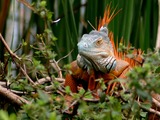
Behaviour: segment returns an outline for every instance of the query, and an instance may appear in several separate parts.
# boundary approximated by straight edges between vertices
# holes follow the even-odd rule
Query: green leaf
[[[72,93],[71,92],[70,87],[68,86],[65,87],[65,92],[68,94]]]
[[[1,110],[0,113],[0,119],[5,120],[9,120],[9,118],[7,112]]]
[[[46,7],[47,4],[46,1],[41,1],[40,4],[41,7]]]
[[[150,109],[152,105],[152,104],[148,102],[149,103],[141,103],[141,105],[143,108]]]
[[[146,117],[148,113],[146,112],[142,112],[141,110],[140,115],[142,117]]]
[[[51,12],[47,12],[47,17],[50,22],[52,19],[52,17],[53,13]]]
[[[54,112],[53,111],[50,115],[50,116],[49,120],[56,120],[56,113]]]
[[[47,103],[51,100],[49,100],[50,97],[45,93],[41,90],[38,90],[38,93],[40,100],[44,100],[41,102],[40,103],[44,104],[42,103]]]
[[[160,66],[156,68],[155,73],[160,73]]]

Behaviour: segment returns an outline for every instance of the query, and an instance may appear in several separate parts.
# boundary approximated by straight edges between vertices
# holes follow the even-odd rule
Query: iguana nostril
[[[84,50],[84,49],[88,47],[88,44],[87,44],[83,42],[80,42],[77,44],[79,52]]]

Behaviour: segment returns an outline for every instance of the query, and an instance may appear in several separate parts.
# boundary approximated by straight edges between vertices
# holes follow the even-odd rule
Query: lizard
[[[71,65],[70,69],[71,73],[67,73],[65,79],[65,86],[69,86],[71,90],[73,93],[77,93],[79,87],[83,87],[85,90],[89,90],[88,89],[94,93],[93,97],[99,97],[98,93],[97,92],[100,86],[99,85],[99,81],[96,80],[101,78],[105,81],[104,82],[107,87],[106,91],[106,95],[113,91],[117,83],[109,84],[108,85],[109,81],[113,80],[117,78],[126,78],[126,74],[136,66],[142,66],[144,62],[143,53],[144,52],[140,49],[134,49],[132,54],[133,56],[132,58],[128,57],[126,53],[124,52],[119,52],[118,49],[118,45],[115,45],[114,41],[113,34],[112,32],[108,30],[108,25],[117,13],[115,15],[114,12],[111,14],[109,6],[104,13],[104,16],[102,20],[100,20],[97,30],[93,30],[87,34],[84,34],[80,40],[77,45],[78,47],[78,52],[77,59],[71,63]],[[158,94],[152,94],[152,98],[157,99],[155,100],[160,101],[160,95]],[[149,113],[149,119],[158,118],[154,113]],[[153,104],[152,108],[157,109]],[[128,46],[128,50],[129,48],[131,46]],[[67,99],[70,101],[70,98]]]
[[[66,74],[65,82],[65,86],[69,86],[72,92],[78,92],[78,86],[82,86],[84,89],[88,90],[95,91],[99,88],[99,84],[96,80],[100,78],[102,78],[103,79],[105,84],[109,83],[108,82],[117,78],[124,78],[126,77],[126,73],[130,70],[135,66],[143,64],[144,60],[142,56],[143,52],[139,49],[135,49],[133,53],[134,57],[135,58],[130,58],[126,56],[126,54],[122,52],[118,52],[118,47],[115,45],[113,37],[113,33],[108,31],[108,25],[117,13],[115,15],[114,13],[115,11],[111,14],[110,10],[112,9],[109,8],[105,11],[103,19],[101,19],[97,30],[93,30],[89,33],[88,34],[84,34],[80,40],[77,45],[78,47],[78,52],[77,59],[71,63],[71,69],[70,67],[71,75],[70,73]],[[113,86],[109,85],[107,87],[106,94],[108,94],[110,90],[113,90],[116,84],[111,85]]]

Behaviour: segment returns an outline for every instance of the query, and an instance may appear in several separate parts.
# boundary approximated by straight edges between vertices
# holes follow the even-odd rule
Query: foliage
[[[68,118],[81,119],[112,119],[116,120],[127,119],[125,120],[132,119],[147,119],[148,112],[142,108],[150,109],[151,105],[151,93],[156,92],[154,93],[159,93],[159,89],[156,89],[160,87],[159,79],[160,81],[160,73],[159,69],[160,63],[160,52],[158,51],[153,52],[149,51],[148,53],[144,55],[146,61],[142,67],[136,67],[127,74],[128,78],[124,80],[120,80],[124,85],[127,84],[123,90],[119,91],[114,91],[113,96],[107,95],[102,91],[99,92],[101,97],[100,100],[94,100],[91,91],[86,91],[82,89],[77,93],[73,93],[73,105],[78,105],[77,114],[73,115],[69,112],[73,108],[68,108],[66,103],[65,96],[59,94],[58,90],[61,85],[59,82],[55,81],[52,82],[52,92],[49,94],[43,91],[43,88],[47,85],[42,85],[35,89],[36,88],[29,87],[29,84],[23,80],[18,80],[19,83],[13,87],[11,84],[12,89],[22,90],[20,85],[22,81],[24,85],[23,90],[30,93],[22,96],[27,99],[32,101],[32,103],[24,105],[21,109],[17,111],[16,116],[13,113],[10,115],[3,111],[0,112],[0,117],[2,113],[2,119],[6,120],[13,119],[20,119],[29,119],[34,120],[39,119],[44,120],[48,119],[52,120],[56,120]],[[66,87],[66,94],[71,94],[70,90]],[[41,67],[42,63],[39,62],[36,64]],[[41,68],[36,71],[41,72]],[[103,91],[103,83],[102,85],[102,89]],[[16,82],[13,83],[16,84]]]
[[[80,0],[75,1],[71,0],[68,1],[64,0],[57,1],[59,10],[58,16],[62,14],[60,22],[54,24],[53,18],[55,18],[56,13],[51,12],[53,8],[53,1],[44,1],[38,1],[32,4],[35,10],[30,17],[33,22],[36,16],[38,18],[35,23],[38,29],[33,41],[34,42],[28,42],[29,28],[32,22],[29,24],[28,31],[24,32],[22,44],[14,53],[17,51],[22,50],[22,54],[19,55],[20,60],[18,60],[8,53],[5,54],[4,62],[0,64],[1,73],[0,80],[6,83],[6,87],[23,98],[32,102],[29,104],[25,104],[20,107],[4,100],[4,103],[11,104],[11,108],[5,106],[0,112],[0,119],[5,120],[14,120],[18,119],[33,120],[41,120],[80,119],[84,119],[88,120],[93,119],[99,120],[104,119],[112,119],[116,120],[127,119],[148,119],[148,111],[151,106],[151,93],[159,93],[160,83],[160,51],[148,51],[144,54],[145,64],[141,67],[136,67],[128,73],[126,80],[119,79],[115,80],[121,83],[123,90],[116,90],[110,95],[106,95],[104,91],[105,87],[102,79],[101,82],[100,99],[94,99],[91,91],[86,91],[82,89],[77,93],[72,93],[68,87],[64,88],[63,81],[60,71],[65,75],[66,68],[62,66],[66,61],[62,59],[56,60],[67,54],[73,49],[75,49],[71,56],[66,57],[70,61],[76,58],[77,52],[76,48],[75,48],[78,41],[78,37],[82,34],[91,30],[91,26],[80,28],[79,24],[80,20],[80,14],[79,7],[74,7],[80,4]],[[133,44],[146,50],[149,46],[153,49],[156,34],[152,34],[151,31],[156,33],[157,17],[155,11],[152,18],[151,16],[151,10],[157,11],[157,0],[149,1],[142,0],[138,1],[131,0],[130,2],[126,2],[125,0],[117,2],[113,0],[111,4],[114,8],[118,5],[117,9],[125,8],[116,16],[114,21],[109,25],[109,29],[114,32],[115,38],[119,39],[123,36],[127,44],[130,39]],[[86,8],[86,12],[83,20],[85,25],[87,20],[96,27],[97,23],[95,18],[99,19],[102,15],[106,6],[109,2],[105,0],[102,2],[89,0],[84,5]],[[70,95],[74,98],[68,106],[66,95]],[[153,20],[155,20],[153,30],[147,25]],[[16,66],[16,73],[13,75],[12,64],[13,62]],[[41,78],[45,78],[46,82],[39,83]],[[28,77],[22,72],[22,68],[27,73]],[[143,43],[144,40],[148,41],[145,47]],[[153,44],[150,45],[149,41],[153,39]],[[121,44],[122,50],[127,48]],[[144,37],[142,33],[146,33],[148,36]],[[29,79],[38,85],[33,85]],[[137,11],[141,11],[137,14],[133,14]],[[118,25],[123,22],[122,26]],[[141,21],[142,18],[146,21]],[[154,9],[151,7],[156,6]],[[64,61],[61,64],[60,61]],[[7,110],[10,109],[15,111]],[[59,77],[62,81],[58,79]]]

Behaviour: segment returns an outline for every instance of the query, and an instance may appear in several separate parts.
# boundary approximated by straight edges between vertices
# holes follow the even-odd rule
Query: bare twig
[[[34,85],[35,85],[35,84],[30,77],[29,77],[27,73],[20,65],[16,63],[16,65],[20,68],[22,72],[26,77],[29,81],[31,83]]]
[[[7,86],[7,82],[5,81],[0,81],[0,86],[6,87]]]
[[[160,112],[156,110],[151,108],[147,108],[143,106],[138,103],[141,108],[147,110],[147,111],[155,114],[159,116],[160,116]]]
[[[47,77],[39,79],[36,83],[35,81],[35,85],[39,85],[43,84],[47,82],[50,82],[51,81],[50,77]]]
[[[68,113],[69,109],[71,108],[78,103],[79,100],[76,100],[72,102],[67,108],[62,111],[62,113]],[[71,113],[70,112],[70,114],[71,114]]]
[[[158,107],[160,107],[160,102],[153,98],[152,97],[152,102]]]
[[[35,85],[43,84],[47,82],[51,82],[51,78],[50,77],[47,77],[39,79],[36,83],[35,81]],[[61,83],[62,83],[66,80],[63,78],[53,78],[53,81],[55,79],[57,81]]]
[[[1,86],[0,87],[0,94],[4,96],[10,100],[14,103],[15,103],[20,106],[24,104],[30,104],[30,102],[19,96],[13,93],[9,90],[8,89]]]
[[[73,49],[68,53],[68,54],[61,58],[57,61],[53,60],[50,60],[50,63],[53,68],[58,72],[59,78],[62,78],[62,73],[60,68],[58,64],[61,60],[67,57],[72,53]]]
[[[97,98],[98,99],[94,98],[92,99],[86,98],[82,98],[84,101],[89,102],[97,103],[101,100]]]
[[[69,56],[73,51],[73,48],[69,53],[58,60],[57,59],[57,63],[58,63],[63,59]]]
[[[32,7],[30,3],[29,3],[25,0],[18,0],[16,1],[20,2],[26,6],[30,9],[34,11],[35,12],[37,11]]]
[[[50,63],[53,68],[57,71],[59,78],[62,78],[62,73],[60,68],[58,64],[55,60],[50,60]]]
[[[17,58],[19,61],[20,59],[17,55],[13,53],[9,47],[4,39],[1,34],[0,32],[0,36],[1,40],[9,54],[14,58]]]
[[[47,86],[45,86],[45,91],[52,91],[53,90],[53,86],[51,85]]]
[[[152,108],[148,108],[144,106],[143,107],[139,101],[137,101],[137,102],[140,107],[141,108],[147,111],[155,114],[159,116],[160,116],[160,112]],[[152,99],[154,99],[153,97]]]
[[[35,84],[32,80],[28,75],[26,71],[20,66],[20,64],[15,61],[14,58],[18,59],[20,62],[21,58],[19,58],[16,54],[11,51],[11,50],[2,36],[0,32],[0,36],[1,40],[5,47],[8,52],[12,58],[15,63],[17,67],[19,67],[22,72],[30,82],[30,84],[31,82],[34,86]]]
[[[54,78],[56,81],[64,83],[62,82],[65,82],[65,79],[63,78]]]

